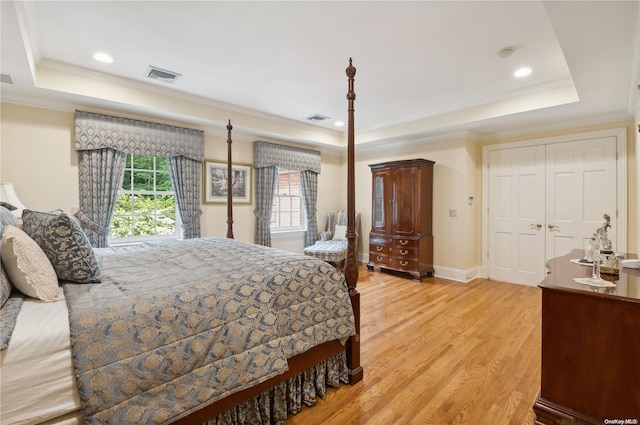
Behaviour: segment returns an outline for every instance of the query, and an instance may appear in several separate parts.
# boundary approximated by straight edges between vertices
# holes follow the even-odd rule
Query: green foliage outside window
[[[122,238],[140,236],[163,236],[176,234],[176,203],[169,173],[167,159],[159,157],[147,157],[128,155],[126,165],[122,188],[114,211],[113,221],[110,233],[110,238]]]

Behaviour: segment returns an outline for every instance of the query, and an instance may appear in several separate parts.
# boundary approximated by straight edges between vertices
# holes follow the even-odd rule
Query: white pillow
[[[341,225],[336,225],[335,228],[334,233],[333,240],[345,240],[346,238],[346,232],[347,226]]]
[[[2,263],[13,285],[23,293],[28,296],[49,302],[61,299],[58,292],[58,280],[54,269],[46,255],[39,245],[22,230],[14,226],[5,226],[2,236],[0,252]]]

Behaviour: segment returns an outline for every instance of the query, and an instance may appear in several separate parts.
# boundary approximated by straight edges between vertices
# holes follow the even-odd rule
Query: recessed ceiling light
[[[109,55],[105,53],[99,52],[100,53],[95,53],[93,57],[97,60],[104,63],[111,63],[113,62],[113,58]]]
[[[344,126],[344,122],[342,121],[336,121],[334,124],[335,126],[340,127]]]
[[[521,68],[514,72],[514,76],[517,77],[522,77],[530,75],[532,72],[533,71],[529,68],[523,67],[525,68]]]

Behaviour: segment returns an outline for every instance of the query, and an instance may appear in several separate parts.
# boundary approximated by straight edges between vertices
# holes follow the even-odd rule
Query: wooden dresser
[[[433,196],[433,161],[422,159],[413,159],[375,164],[371,165],[373,189],[372,210],[372,225],[369,237],[369,256],[368,269],[372,270],[377,266],[381,268],[410,273],[415,281],[420,281],[423,276],[433,276],[432,200]]]
[[[572,278],[591,277],[591,268],[573,263],[569,260],[582,258],[583,250],[574,250],[568,255],[551,260],[546,264],[551,273],[538,285],[542,290],[542,365],[540,393],[533,407],[536,418],[535,424],[640,424],[640,270],[622,268],[615,288],[595,288],[574,282]]]

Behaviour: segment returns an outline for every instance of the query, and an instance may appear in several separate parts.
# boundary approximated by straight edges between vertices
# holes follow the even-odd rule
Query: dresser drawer
[[[371,234],[370,232],[369,239],[369,243],[372,245],[389,246],[393,244],[393,238],[377,234]]]
[[[399,238],[393,238],[391,243],[392,247],[396,248],[409,249],[417,249],[419,246],[419,239]]]
[[[389,255],[391,254],[393,249],[391,246],[375,244],[371,243],[369,249],[369,253],[373,255],[374,254],[384,254]]]
[[[396,258],[390,257],[387,264],[395,269],[400,270],[417,270],[419,265],[417,258],[412,260],[408,259]]]
[[[398,257],[405,260],[410,259],[414,259],[414,260],[419,258],[419,251],[417,248],[399,247],[395,246],[390,249],[390,255],[394,257]]]
[[[382,254],[378,254],[370,251],[369,256],[369,262],[372,263],[383,266],[389,266],[391,265],[391,261],[392,259],[386,255]]]

